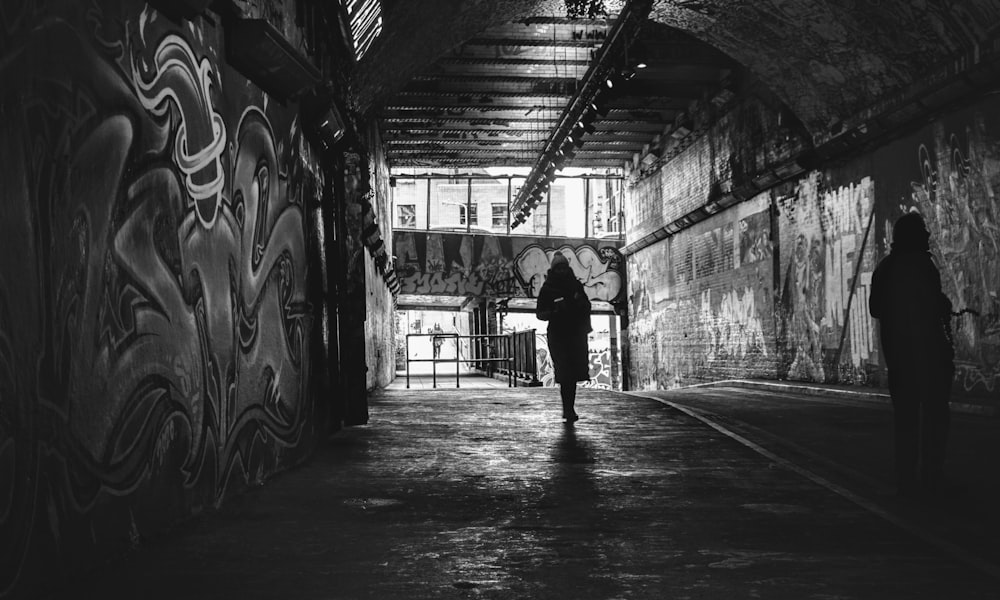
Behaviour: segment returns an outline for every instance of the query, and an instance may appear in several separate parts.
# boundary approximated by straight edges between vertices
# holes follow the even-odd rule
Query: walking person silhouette
[[[911,496],[923,490],[930,493],[939,493],[942,482],[950,419],[949,399],[954,370],[954,351],[947,332],[952,309],[951,301],[942,293],[940,275],[929,251],[930,236],[923,219],[918,213],[909,213],[896,220],[893,229],[891,251],[878,265],[873,275],[869,303],[870,314],[879,320],[881,344],[888,372],[889,388],[894,414],[894,444],[897,493],[902,496]]]
[[[589,380],[589,364],[588,335],[592,329],[590,321],[591,305],[583,286],[573,272],[566,257],[560,252],[555,252],[546,279],[539,292],[536,308],[536,317],[548,322],[547,331],[548,346],[555,373],[555,381],[559,384],[563,411],[563,419],[569,424],[579,419],[575,410],[576,382]]]

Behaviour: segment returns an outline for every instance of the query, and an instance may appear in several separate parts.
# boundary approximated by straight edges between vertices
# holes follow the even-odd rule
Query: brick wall
[[[367,377],[366,386],[369,391],[389,385],[395,375],[395,329],[394,298],[370,254],[364,253],[365,264],[367,316],[365,322]],[[391,232],[391,198],[389,188],[389,171],[376,128],[372,125],[367,146],[371,151],[372,200],[373,210],[382,232],[382,238],[389,256],[393,256],[393,242]]]
[[[884,385],[885,372],[879,349],[877,322],[868,315],[867,302],[872,271],[889,249],[892,222],[906,211],[921,211],[932,231],[932,251],[941,272],[944,290],[956,307],[975,310],[953,320],[958,371],[953,391],[960,396],[1000,404],[1000,268],[1000,205],[1000,110],[984,101],[957,111],[882,147],[808,173],[626,257],[630,284],[630,371],[634,388],[667,388],[699,381],[754,377],[867,385]],[[647,180],[632,186],[627,211],[649,214],[659,188],[662,214],[680,214],[707,201],[707,190],[716,176],[705,157],[708,140],[702,140]],[[626,235],[631,239],[645,231],[635,225]],[[750,142],[733,135],[731,148]]]
[[[631,378],[634,387],[662,389],[706,379],[722,379],[736,377],[776,377],[779,354],[775,342],[774,301],[770,292],[773,270],[770,235],[769,197],[765,194],[696,225],[663,242],[642,250],[628,257],[631,325],[628,331],[631,345]]]

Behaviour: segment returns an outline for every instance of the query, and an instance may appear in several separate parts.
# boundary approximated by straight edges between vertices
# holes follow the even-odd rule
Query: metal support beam
[[[577,92],[569,101],[561,114],[557,125],[551,132],[542,152],[537,159],[511,207],[512,214],[521,210],[553,164],[556,154],[565,142],[570,132],[596,97],[610,74],[618,55],[637,35],[640,27],[647,18],[652,6],[652,0],[628,0],[622,10],[583,78]],[[523,219],[514,221],[513,228],[525,221]]]

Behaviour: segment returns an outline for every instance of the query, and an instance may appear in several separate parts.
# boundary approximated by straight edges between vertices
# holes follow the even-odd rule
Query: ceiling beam
[[[510,224],[513,229],[525,220],[527,213],[521,211],[526,207],[529,196],[538,192],[542,177],[552,164],[556,153],[564,145],[572,127],[580,120],[614,68],[614,62],[632,40],[638,36],[641,24],[647,19],[652,6],[652,0],[627,0],[607,37],[596,54],[594,60],[581,82],[576,95],[569,101],[561,115],[559,124],[554,128],[525,181],[511,205],[511,213],[518,213],[517,219]],[[617,101],[615,106],[622,106]],[[547,177],[551,179],[551,172]]]
[[[539,77],[491,76],[479,75],[467,76],[445,75],[427,75],[412,79],[402,90],[401,94],[415,93],[450,94],[530,95],[553,94],[571,96],[575,91],[577,79],[572,77]]]
[[[387,134],[383,136],[385,143],[392,144],[415,142],[425,140],[465,141],[471,143],[482,141],[512,143],[530,141],[534,143],[544,141],[547,137],[547,131],[527,130],[517,130],[435,129],[417,129],[405,131],[386,129]],[[585,144],[587,145],[618,141],[647,143],[651,136],[648,130],[635,131],[626,129],[613,131],[596,131],[586,137]]]

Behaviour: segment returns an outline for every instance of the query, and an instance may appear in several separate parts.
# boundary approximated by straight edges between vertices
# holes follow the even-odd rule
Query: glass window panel
[[[502,204],[496,203],[491,204],[491,231],[496,232],[501,232],[506,233],[508,211],[506,202]]]
[[[471,223],[475,230],[506,234],[507,230],[506,218],[507,210],[508,182],[506,178],[503,179],[472,179],[472,205],[475,217]]]
[[[526,222],[511,231],[513,235],[545,236],[547,228],[548,203],[543,196],[543,201],[535,209],[531,211]],[[524,178],[514,178],[512,182],[512,201],[516,197],[521,185],[524,183]]]
[[[467,227],[467,214],[469,186],[468,178],[455,178],[451,179],[431,179],[431,206],[430,229],[458,229]]]
[[[553,181],[550,197],[551,219],[549,234],[553,236],[583,237],[585,233],[584,221],[585,217],[584,204],[584,187],[586,180],[579,178],[564,178]]]
[[[397,178],[395,187],[391,187],[394,209],[393,227],[403,229],[425,229],[427,225],[427,190],[428,180]]]
[[[589,192],[589,236],[598,238],[607,237],[617,237],[620,231],[619,205],[621,189],[621,180],[616,178],[603,178],[588,180]]]

